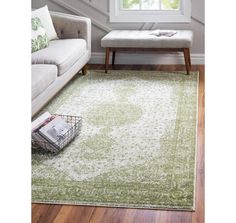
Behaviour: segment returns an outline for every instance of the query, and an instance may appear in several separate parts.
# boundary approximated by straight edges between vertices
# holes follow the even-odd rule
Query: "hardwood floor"
[[[36,204],[32,204],[32,223],[204,223],[204,145],[205,137],[204,128],[205,120],[204,122],[205,114],[204,110],[205,108],[205,100],[204,102],[205,95],[204,82],[205,84],[204,75],[204,65],[192,65],[192,71],[199,71],[200,75],[199,88],[198,128],[198,139],[197,160],[196,183],[196,209],[194,212],[178,211],[150,210],[135,209],[115,208],[93,207],[66,205],[56,205]],[[141,70],[175,71],[185,70],[185,65],[116,65],[114,68],[124,70],[128,69]],[[89,65],[87,69],[104,69],[104,65]]]

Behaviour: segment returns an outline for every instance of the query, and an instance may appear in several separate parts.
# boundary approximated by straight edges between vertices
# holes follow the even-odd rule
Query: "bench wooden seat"
[[[163,36],[159,37],[152,35],[150,30],[113,30],[103,37],[101,41],[101,46],[106,48],[105,69],[106,74],[108,70],[110,52],[112,52],[112,65],[116,64],[115,63],[115,57],[116,51],[170,51],[183,52],[186,66],[187,74],[189,74],[191,67],[190,48],[192,45],[193,39],[193,35],[192,31],[188,30],[177,30],[177,33],[171,37],[167,37]]]

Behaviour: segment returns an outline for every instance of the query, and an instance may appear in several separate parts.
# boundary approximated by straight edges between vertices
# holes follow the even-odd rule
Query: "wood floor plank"
[[[125,214],[127,211],[126,209],[122,208],[112,208],[100,207],[96,207],[94,211],[92,216],[90,220],[90,223],[110,223],[110,222],[114,223],[118,223],[125,222],[124,220]]]
[[[156,215],[157,211],[156,210],[152,210],[136,209],[138,210],[133,210],[134,212],[133,218],[128,219],[129,221],[127,222],[132,223],[141,223],[146,222],[155,223],[157,222]]]
[[[78,209],[78,206],[73,206],[73,211],[72,209],[71,215],[75,215],[74,223],[81,222],[86,223],[90,223],[90,220],[93,213],[95,209],[95,207],[81,206],[80,205]]]
[[[62,207],[62,205],[46,204],[35,204],[34,207],[34,209],[32,209],[32,223],[44,223],[48,222],[49,223],[53,222],[53,221]]]
[[[33,204],[32,207],[32,223],[36,223],[40,221],[39,220],[42,214],[44,215],[49,207],[49,206],[41,204]]]
[[[108,208],[110,209],[101,207],[96,207],[94,211],[92,217],[91,215],[90,223],[97,223],[101,222],[102,218],[104,218],[105,212],[108,211],[111,213],[112,209]],[[105,222],[104,223],[107,221],[105,219]]]
[[[186,212],[182,211],[184,212],[178,211],[169,211],[171,212],[167,214],[170,216],[169,221],[169,223],[190,223],[192,219],[192,212],[188,212],[184,211]]]
[[[65,205],[63,205],[62,208],[61,208],[53,222],[54,223],[62,223],[71,222],[71,223],[75,222],[75,216],[77,216],[72,214],[73,206]]]
[[[205,95],[204,86],[204,65],[192,65],[191,71],[200,71],[199,94],[198,123],[198,144],[197,157],[196,180],[196,208],[195,212],[177,211],[153,210],[133,209],[117,208],[95,207],[60,205],[32,204],[32,223],[106,223],[204,223],[204,141],[205,139],[204,134],[205,122],[204,115],[205,103],[204,99]],[[126,70],[148,70],[171,71],[185,71],[185,65],[115,65],[115,69]],[[104,65],[89,65],[87,69],[104,69]]]

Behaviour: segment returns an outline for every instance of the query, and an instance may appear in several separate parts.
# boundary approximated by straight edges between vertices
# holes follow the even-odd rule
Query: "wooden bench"
[[[153,31],[145,30],[113,30],[103,37],[101,41],[101,46],[106,48],[105,66],[105,70],[106,74],[108,70],[110,56],[110,52],[112,52],[112,64],[114,67],[115,61],[115,56],[117,51],[156,51],[183,52],[184,56],[186,69],[188,74],[189,74],[191,67],[190,47],[191,47],[193,40],[193,35],[192,31],[186,30],[177,30],[176,34],[170,37],[163,36],[159,37],[150,34]]]

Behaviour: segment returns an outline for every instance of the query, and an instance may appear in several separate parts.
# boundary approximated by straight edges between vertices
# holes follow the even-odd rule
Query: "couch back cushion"
[[[39,18],[44,28],[49,40],[50,40],[58,39],[58,37],[53,24],[52,19],[49,12],[48,7],[46,4],[44,7],[37,9],[33,11],[31,17],[35,17]]]

